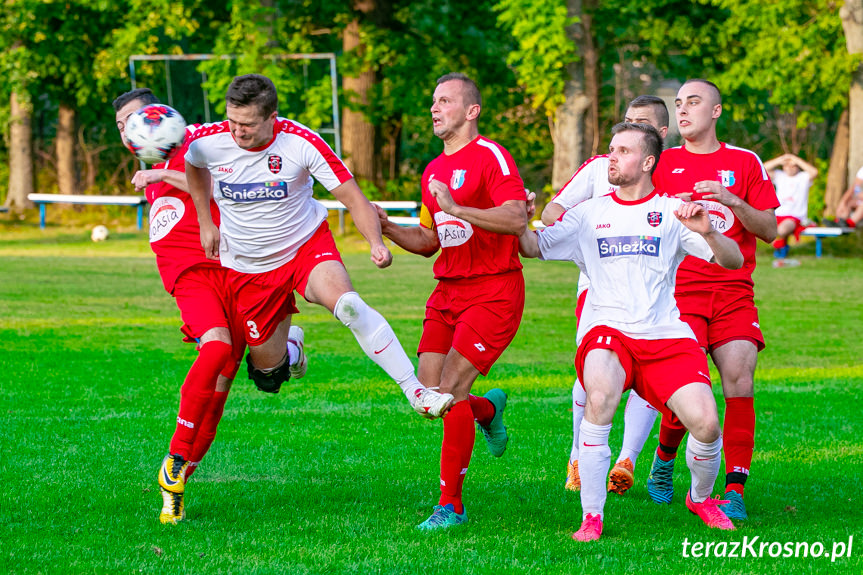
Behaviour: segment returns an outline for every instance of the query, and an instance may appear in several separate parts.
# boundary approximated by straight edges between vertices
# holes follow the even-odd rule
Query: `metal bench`
[[[54,194],[32,193],[28,195],[28,199],[39,206],[40,212],[40,228],[45,228],[46,205],[60,203],[86,205],[125,205],[137,207],[137,228],[142,230],[143,222],[144,206],[148,203],[145,196],[94,195],[68,194]]]
[[[822,238],[838,237],[845,234],[854,232],[854,228],[844,227],[807,227],[801,233],[801,235],[814,237],[816,244],[815,254],[817,258],[821,257],[823,248],[822,243]]]
[[[419,225],[419,219],[418,215],[419,207],[419,203],[415,201],[371,201],[386,211],[401,211],[408,212],[411,216],[393,216],[388,218],[395,223],[408,226],[415,225]],[[339,218],[339,229],[341,234],[345,234],[345,213],[347,210],[346,206],[340,202],[335,200],[317,200],[329,210],[337,210]]]

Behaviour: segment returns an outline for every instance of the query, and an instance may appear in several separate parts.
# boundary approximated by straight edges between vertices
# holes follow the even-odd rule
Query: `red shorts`
[[[418,348],[418,354],[428,352],[446,354],[453,348],[468,360],[482,375],[487,375],[491,367],[514,338],[520,323],[524,307],[525,289],[523,273],[519,270],[498,275],[456,280],[441,280],[428,299],[422,335]]]
[[[576,355],[575,365],[579,378],[583,385],[584,362],[588,352],[594,349],[609,349],[616,354],[626,374],[624,390],[634,388],[639,395],[662,413],[664,417],[672,417],[673,423],[678,421],[665,403],[681,387],[693,383],[711,384],[706,356],[695,341],[689,338],[649,340],[629,338],[618,331],[606,326],[597,326],[589,331],[583,338]]]
[[[294,291],[304,295],[310,273],[319,264],[326,261],[342,261],[327,222],[325,220],[315,233],[302,245],[294,258],[277,269],[256,274],[241,273],[233,270],[229,270],[229,279],[237,299],[237,307],[243,320],[245,341],[250,345],[259,345],[270,339],[278,325],[290,314],[298,313],[295,300]]]
[[[676,292],[675,297],[682,319],[692,328],[700,346],[710,351],[726,343],[736,340],[750,341],[757,346],[758,351],[764,350],[765,344],[759,322],[757,309],[754,304],[754,294],[750,291],[719,286],[714,290],[689,290],[685,292]]]
[[[225,328],[229,330],[233,348],[232,357],[235,361],[222,371],[222,375],[231,379],[235,376],[246,347],[242,326],[243,322],[236,309],[235,298],[229,282],[227,269],[208,266],[194,266],[181,273],[175,283],[173,294],[184,324],[181,328],[187,342],[196,341],[209,330],[215,328]]]
[[[801,233],[806,228],[801,224],[801,220],[795,217],[791,216],[776,216],[777,224],[781,224],[783,221],[790,220],[795,223],[795,227],[793,233],[795,240],[799,241]]]

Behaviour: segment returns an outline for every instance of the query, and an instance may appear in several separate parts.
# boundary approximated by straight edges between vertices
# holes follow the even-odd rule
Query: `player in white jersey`
[[[606,494],[605,479],[610,464],[609,435],[612,419],[624,390],[633,386],[647,401],[669,415],[675,414],[690,432],[686,458],[692,473],[692,486],[687,497],[687,507],[711,527],[734,529],[710,494],[720,466],[722,442],[706,359],[688,325],[681,320],[674,296],[675,271],[687,253],[707,261],[713,257],[720,265],[738,269],[744,261],[736,243],[715,230],[704,207],[659,194],[650,181],[662,148],[661,137],[651,125],[624,123],[614,126],[609,158],[609,182],[620,187],[616,193],[584,202],[566,213],[559,222],[538,232],[527,232],[519,238],[522,256],[574,261],[592,280],[578,326],[576,368],[587,392],[586,409],[580,432],[579,466],[581,471],[583,524],[573,536],[577,541],[597,540],[601,535]]]
[[[774,212],[777,219],[777,236],[773,243],[774,251],[774,257],[778,260],[784,260],[789,253],[788,239],[793,234],[798,241],[804,228],[803,221],[807,220],[809,189],[819,173],[815,166],[792,154],[788,153],[764,162],[764,168],[770,174],[780,205]]]
[[[624,435],[621,450],[609,475],[608,490],[623,495],[634,483],[634,469],[639,455],[653,427],[658,412],[632,389],[626,404],[624,415]],[[603,196],[616,191],[618,187],[608,182],[608,154],[593,156],[583,164],[561,190],[544,208],[541,219],[545,225],[552,225],[566,211],[586,200]],[[663,140],[668,133],[669,115],[665,102],[657,96],[642,95],[631,101],[625,114],[625,122],[651,125],[658,131]],[[578,467],[579,431],[585,408],[586,392],[576,377],[572,390],[573,436],[564,488],[575,492],[581,488]],[[580,311],[590,283],[586,274],[580,273],[577,291],[578,298],[577,317]]]
[[[419,382],[410,361],[387,321],[355,292],[327,224],[325,207],[312,198],[313,177],[348,208],[356,225],[371,246],[371,259],[380,268],[389,266],[393,257],[383,242],[376,211],[363,194],[349,171],[319,135],[302,125],[277,116],[277,91],[269,77],[253,74],[234,78],[226,93],[226,121],[205,125],[196,133],[186,155],[186,171],[199,222],[202,247],[209,258],[218,259],[231,270],[229,276],[246,328],[245,336],[250,349],[247,359],[249,376],[261,390],[276,393],[291,374],[289,367],[293,360],[284,352],[293,313],[297,313],[293,291],[297,291],[309,302],[322,305],[351,330],[364,352],[397,382],[415,410],[428,417],[442,416],[452,403],[452,396],[427,389]],[[214,226],[209,207],[211,189],[221,214],[221,226]]]

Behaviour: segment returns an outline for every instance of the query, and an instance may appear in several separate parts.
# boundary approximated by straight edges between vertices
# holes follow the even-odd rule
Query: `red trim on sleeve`
[[[283,132],[295,135],[311,143],[326,161],[338,179],[341,184],[353,178],[353,176],[341,160],[321,137],[304,127],[289,120],[277,120],[276,124],[278,129]]]

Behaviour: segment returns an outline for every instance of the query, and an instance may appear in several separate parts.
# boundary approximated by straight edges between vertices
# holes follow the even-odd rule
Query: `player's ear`
[[[645,172],[652,172],[653,167],[656,163],[656,157],[653,155],[649,155],[643,159],[643,163],[642,170]]]
[[[481,108],[479,104],[472,104],[467,107],[466,114],[466,120],[471,121],[476,120],[480,114]]]

